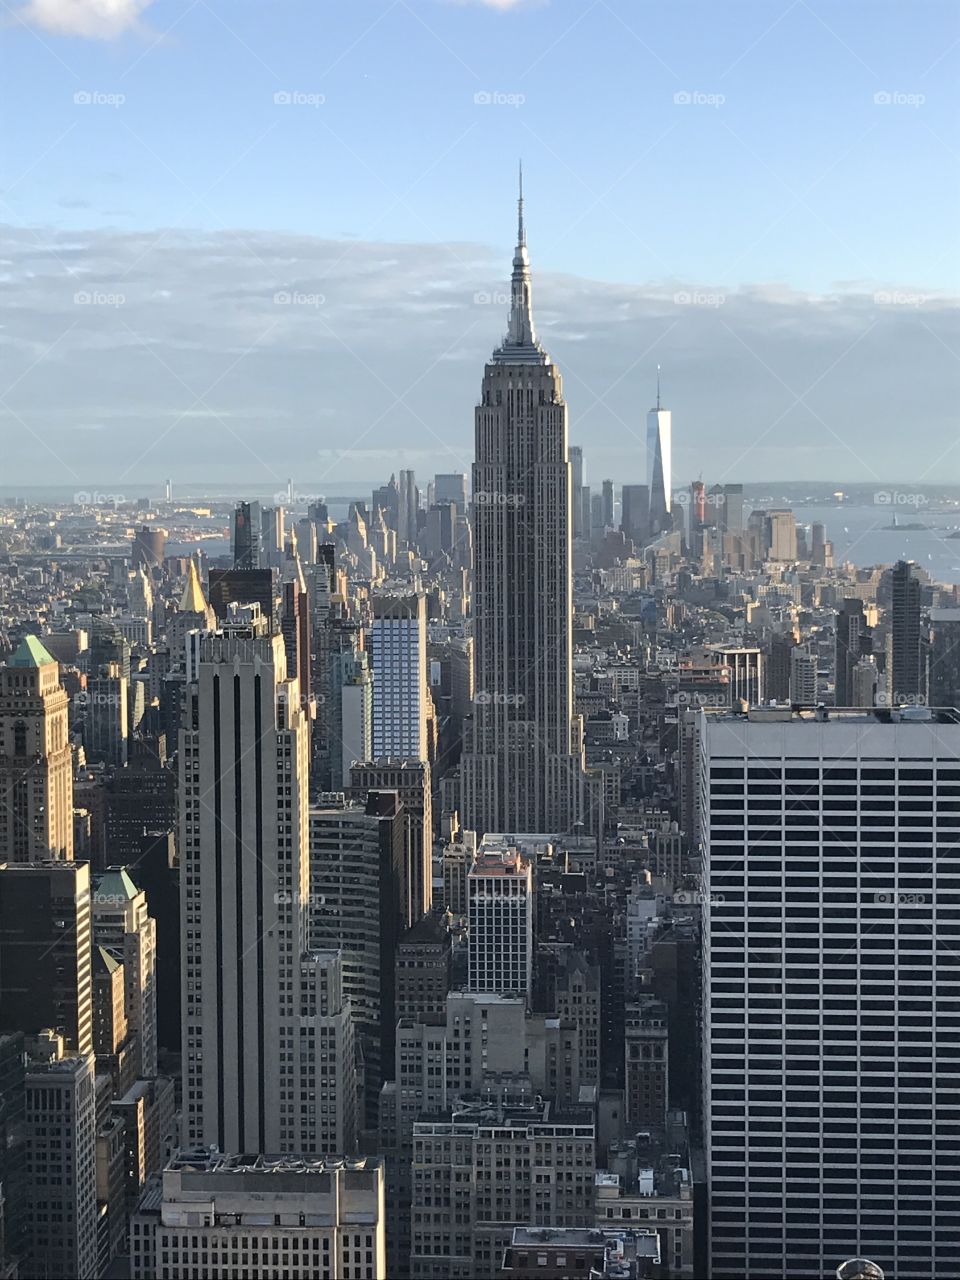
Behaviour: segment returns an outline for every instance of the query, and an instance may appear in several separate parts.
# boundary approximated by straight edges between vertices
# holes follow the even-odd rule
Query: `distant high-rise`
[[[263,515],[259,502],[240,502],[235,510],[232,529],[232,548],[235,568],[248,570],[266,567],[263,558]]]
[[[613,527],[614,523],[615,509],[615,495],[614,482],[611,480],[604,480],[602,484],[603,517],[605,527]]]
[[[433,710],[427,676],[426,600],[421,592],[405,595],[374,596],[373,601],[373,620],[370,631],[370,663],[373,673],[373,708],[372,753],[374,757],[400,757],[428,760],[428,725]]]
[[[655,536],[672,528],[672,434],[671,411],[661,407],[659,372],[658,365],[657,404],[647,415],[647,482],[650,504],[650,531]]]
[[[766,514],[766,540],[769,558],[773,560],[791,562],[797,559],[797,532],[795,514],[790,510],[768,510]]]
[[[871,652],[872,637],[866,622],[862,601],[857,598],[846,598],[837,613],[835,650],[835,706],[844,707],[862,705],[854,700],[853,677],[856,666],[861,657]]]
[[[131,552],[131,567],[135,570],[142,567],[149,573],[163,568],[167,536],[166,531],[162,529],[154,529],[144,525],[135,530]]]
[[[412,546],[416,544],[417,537],[419,502],[419,491],[416,484],[415,473],[411,470],[401,470],[399,474],[398,525],[398,541]]]
[[[0,861],[21,862],[73,858],[73,799],[72,756],[69,734],[69,699],[59,680],[59,665],[34,635],[26,637],[0,673]]]
[[[131,1029],[137,1033],[139,1044],[137,1076],[154,1077],[158,1073],[157,1017],[157,936],[156,923],[149,913],[146,894],[136,886],[124,867],[112,867],[98,879],[92,898],[92,927],[94,944],[104,948],[123,964],[124,970],[126,1016]]]
[[[892,572],[892,597],[890,610],[888,664],[888,693],[891,703],[908,702],[912,703],[922,699],[925,693],[925,674],[921,657],[921,585],[913,561],[898,561]]]
[[[621,528],[624,534],[634,542],[639,544],[645,542],[649,534],[650,516],[649,486],[637,484],[628,484],[621,488]]]
[[[572,560],[571,471],[568,455],[567,416],[560,374],[537,339],[533,322],[530,269],[520,194],[518,243],[513,260],[511,315],[507,335],[486,366],[476,418],[476,459],[473,472],[475,563],[473,606],[475,654],[474,714],[465,727],[462,790],[464,826],[480,831],[569,831],[579,818],[582,784],[582,722],[574,716],[572,658]]]
[[[467,500],[467,476],[463,473],[436,474],[434,481],[434,504],[455,503],[461,515],[466,510]]]

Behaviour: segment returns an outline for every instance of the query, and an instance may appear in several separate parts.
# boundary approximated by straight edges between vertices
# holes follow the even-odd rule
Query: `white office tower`
[[[373,672],[372,754],[374,758],[394,757],[428,760],[428,725],[432,708],[427,675],[426,600],[421,592],[407,595],[375,596],[372,601],[374,617],[370,630],[370,662]]]
[[[237,609],[222,631],[202,638],[197,681],[187,687],[180,738],[180,796],[182,996],[185,1141],[237,1152],[309,1150],[302,1129],[309,1089],[302,1080],[299,1037],[300,963],[305,944],[305,913],[309,886],[307,806],[309,730],[296,679],[287,677],[282,636],[270,634],[257,606]]]
[[[568,458],[567,415],[560,373],[535,336],[532,311],[530,267],[524,228],[521,190],[517,249],[513,258],[512,301],[508,333],[485,367],[480,403],[475,412],[475,463],[473,469],[474,553],[473,625],[475,650],[475,689],[473,715],[465,724],[462,798],[464,827],[480,832],[507,831],[568,832],[578,820],[582,803],[582,721],[574,715],[572,660],[572,565],[571,466]]]
[[[482,847],[467,877],[469,939],[468,954],[468,983],[470,991],[528,996],[532,978],[533,938],[533,893],[532,866],[517,849],[505,847]]]
[[[386,1280],[384,1182],[382,1162],[375,1158],[303,1160],[199,1150],[183,1152],[166,1167],[161,1184],[149,1188],[131,1218],[130,1247],[132,1280],[233,1280],[237,1277],[292,1280]]]
[[[149,914],[146,894],[136,887],[125,868],[111,868],[98,879],[91,901],[91,918],[94,945],[103,947],[124,966],[125,1012],[129,1027],[137,1033],[139,1050],[138,1077],[153,1077],[157,1075],[157,961],[156,922]]]
[[[95,1064],[92,1053],[27,1065],[24,1116],[28,1137],[26,1156],[27,1211],[31,1243],[29,1269],[18,1274],[42,1277],[46,1280],[94,1280],[98,1275],[98,1211],[97,1200]]]
[[[649,497],[650,533],[655,536],[672,528],[672,462],[672,426],[671,411],[661,407],[658,366],[657,405],[647,414],[647,482]]]
[[[956,1137],[960,1120],[960,861],[960,724],[956,711],[791,711],[766,707],[742,716],[700,714],[703,868],[703,1028],[704,1135],[709,1180],[711,1277],[715,1280],[800,1280],[831,1275],[845,1258],[868,1255],[897,1280],[960,1276],[960,1178]]]

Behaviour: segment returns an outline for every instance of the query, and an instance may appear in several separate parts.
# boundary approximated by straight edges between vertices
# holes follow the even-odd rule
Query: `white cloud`
[[[69,35],[101,39],[112,39],[129,30],[137,28],[141,15],[154,0],[30,0],[18,12],[18,17],[27,23],[59,35]]]
[[[473,451],[473,412],[485,362],[505,331],[510,253],[472,244],[397,244],[331,240],[263,232],[59,231],[0,227],[10,325],[3,337],[10,417],[0,412],[0,444],[17,432],[14,457],[4,459],[4,478],[12,483],[71,483],[74,473],[105,486],[125,474],[146,484],[173,473],[185,482],[261,480],[269,493],[293,474],[304,493],[340,481],[390,474],[389,457],[416,453],[418,470],[468,470]],[[960,322],[959,300],[911,282],[865,282],[816,296],[773,282],[732,289],[710,280],[617,284],[539,271],[534,253],[534,303],[539,333],[561,371],[570,412],[570,437],[611,474],[626,483],[644,477],[644,421],[661,361],[666,402],[674,411],[675,474],[752,481],[795,478],[848,482],[923,475],[944,483],[960,483],[960,447],[952,451]]]

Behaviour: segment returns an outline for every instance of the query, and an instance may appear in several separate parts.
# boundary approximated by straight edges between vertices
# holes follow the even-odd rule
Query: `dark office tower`
[[[0,1275],[7,1277],[25,1274],[11,1265],[16,1259],[22,1259],[29,1247],[31,1226],[28,1182],[26,1176],[29,1142],[25,1113],[26,1097],[25,1067],[26,1057],[23,1032],[0,1034],[0,1189],[2,1193],[2,1223],[0,1227]]]
[[[69,699],[59,680],[59,666],[35,636],[26,636],[5,666],[0,669],[0,862],[22,862],[73,858],[73,792],[72,759],[69,735]]]
[[[396,997],[395,1018],[420,1022],[435,1019],[439,1022],[444,1020],[446,1015],[446,998],[452,983],[451,934],[434,915],[425,915],[420,921],[401,935],[397,948],[395,981]]]
[[[612,480],[603,480],[602,485],[603,517],[604,526],[612,528],[614,524],[615,500],[614,484]]]
[[[351,1003],[360,1046],[363,1074],[363,1127],[372,1130],[377,1127],[380,1088],[384,1079],[393,1079],[395,1034],[395,956],[401,928],[401,902],[405,838],[402,806],[395,791],[371,791],[361,803],[344,802],[342,795],[331,798],[331,803],[311,807],[309,817],[310,853],[310,903],[308,944],[311,951],[344,951],[343,996]]]
[[[147,526],[142,526],[135,531],[131,549],[131,560],[133,569],[143,568],[149,574],[163,569],[167,536],[166,531],[162,529],[152,529]]]
[[[931,611],[932,637],[929,668],[929,702],[932,707],[949,707],[960,708],[960,608],[936,608]]]
[[[415,474],[412,470],[400,470],[399,477],[398,517],[398,540],[409,545],[415,545],[417,540],[419,501],[419,492],[416,485]]]
[[[210,570],[209,581],[210,603],[218,621],[223,622],[230,618],[230,604],[257,604],[272,630],[274,623],[275,602],[274,597],[274,570],[267,568],[256,569]]]
[[[592,498],[590,486],[584,485],[580,491],[580,536],[585,539],[590,539],[592,528]]]
[[[864,615],[863,603],[860,599],[846,598],[837,614],[835,661],[835,691],[834,704],[838,707],[849,707],[857,705],[854,699],[854,670],[859,659],[872,651],[871,639]]]
[[[85,1056],[93,1051],[90,875],[89,864],[69,862],[0,865],[0,1031],[33,1035],[48,1027],[64,1037],[66,1051]]]
[[[920,624],[922,587],[913,561],[898,561],[892,572],[892,593],[889,629],[888,691],[891,703],[915,702],[925,694],[925,675],[921,659],[921,645]]]
[[[825,527],[822,523],[814,522],[811,527],[810,559],[812,564],[823,567],[826,563],[826,544]]]
[[[474,423],[476,459],[473,472],[475,563],[473,603],[476,686],[474,717],[466,723],[462,767],[463,827],[483,832],[570,831],[580,814],[583,779],[582,720],[574,715],[572,655],[572,565],[571,476],[567,450],[567,414],[560,373],[536,337],[532,312],[531,277],[521,194],[511,288],[512,304],[507,335],[486,366]]]
[[[792,653],[797,644],[793,634],[789,632],[772,636],[769,649],[764,666],[765,679],[764,686],[765,699],[779,702],[786,702],[790,700],[790,682]]]
[[[262,556],[263,542],[263,518],[259,502],[240,502],[234,512],[232,535],[232,546],[235,569],[259,569],[264,567]]]
[[[371,512],[382,511],[387,527],[397,532],[399,521],[400,493],[395,476],[391,475],[389,482],[375,489],[372,494]]]
[[[261,545],[261,566],[276,569],[282,568],[285,540],[285,513],[282,505],[271,508],[263,508],[261,515],[262,540]]]
[[[329,517],[329,513],[327,505],[323,499],[321,499],[308,505],[308,518],[313,521],[318,527],[318,541],[322,542],[327,532],[325,527],[322,529],[318,526],[326,526]]]
[[[116,625],[108,618],[99,616],[94,618],[91,631],[89,652],[87,658],[87,669],[90,677],[98,677],[101,669],[115,663],[118,668],[120,678],[125,682],[129,683],[131,672],[131,647],[129,642]]]
[[[432,858],[433,836],[430,766],[425,760],[386,757],[365,762],[355,762],[350,770],[348,797],[364,804],[369,795],[376,792],[395,792],[399,797],[402,808],[402,824],[404,831],[404,851],[399,884],[399,895],[401,926],[405,928],[415,924],[432,905]]]
[[[310,701],[312,667],[310,614],[308,592],[299,558],[295,557],[288,567],[287,579],[283,586],[283,608],[281,620],[281,631],[284,641],[287,670],[298,677],[300,696],[305,706]]]
[[[571,446],[568,451],[572,475],[572,526],[574,538],[584,537],[582,505],[582,492],[584,480],[584,468],[583,451],[581,447]]]
[[[956,854],[960,797],[960,727],[954,715],[911,706],[895,721],[886,709],[794,713],[763,707],[743,716],[700,715],[703,1002],[703,1119],[708,1191],[709,1275],[715,1280],[805,1280],[833,1275],[839,1261],[867,1252],[891,1278],[913,1280],[960,1276],[960,1183],[954,1138],[960,1081],[955,1025],[960,957],[955,946],[960,870]]]
[[[632,542],[639,544],[646,540],[649,527],[649,491],[646,485],[632,484],[623,486],[621,492],[621,530]]]

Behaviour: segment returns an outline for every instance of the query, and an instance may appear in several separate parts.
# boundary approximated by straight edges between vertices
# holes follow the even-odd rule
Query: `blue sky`
[[[557,354],[602,402],[617,369],[604,370],[601,388],[588,325],[607,286],[708,297],[774,293],[799,327],[826,295],[888,296],[906,305],[879,313],[869,344],[890,333],[879,364],[897,350],[928,379],[931,460],[948,421],[958,368],[951,299],[960,289],[958,242],[960,7],[952,1],[774,0],[653,4],[640,0],[532,0],[462,3],[443,0],[29,0],[0,30],[5,119],[3,219],[21,250],[24,330],[14,408],[39,433],[56,432],[57,405],[25,370],[71,322],[53,360],[67,361],[80,335],[92,338],[80,360],[103,348],[109,312],[65,312],[59,331],[50,300],[36,296],[37,269],[23,246],[44,243],[46,265],[95,274],[108,292],[137,285],[195,315],[199,302],[163,286],[175,252],[207,244],[206,269],[236,261],[237,288],[270,289],[262,264],[269,259],[276,289],[299,280],[315,246],[347,245],[358,277],[376,272],[385,290],[397,269],[410,289],[413,245],[426,288],[467,288],[494,286],[493,263],[509,268],[516,158],[524,157],[530,246],[543,298],[557,301]],[[678,363],[674,395],[691,420],[722,395],[749,409],[755,391],[746,370],[789,383],[793,397],[830,364],[830,349],[789,371],[747,335],[748,355],[739,350],[728,310],[713,308],[724,325],[696,338],[706,344],[700,386],[691,387],[693,349]],[[86,454],[96,457],[109,438],[109,419],[148,422],[110,369],[81,414]],[[365,333],[361,350],[349,325],[351,278],[340,273],[336,333],[360,368],[397,337],[394,323]],[[131,325],[129,308],[112,330],[134,329],[198,395],[219,369],[182,368],[175,336]],[[498,311],[464,339],[481,363],[503,326]],[[629,400],[615,400],[608,436],[597,441],[615,459]],[[624,370],[653,338],[643,327],[620,334]],[[894,464],[897,405],[880,424],[884,471]],[[876,464],[868,431],[854,449],[860,479]],[[563,309],[583,281],[595,286],[581,316]],[[440,434],[460,406],[451,401],[426,420]],[[851,405],[831,430],[843,435],[859,389],[851,382],[840,393]],[[156,403],[154,429],[183,404],[174,396]],[[774,408],[764,400],[749,431],[766,431]],[[466,435],[479,365],[464,383]],[[728,381],[715,374],[735,352],[743,372]],[[83,454],[68,440],[57,447],[74,471]],[[425,455],[433,447],[416,426],[421,410],[406,425]],[[832,340],[838,358],[857,334],[849,328]],[[268,236],[271,249],[243,256],[253,237]],[[778,461],[756,453],[753,458],[764,479]],[[708,446],[707,435],[691,443],[691,458]],[[932,297],[937,314],[916,316]],[[659,348],[668,363],[674,335]],[[295,396],[281,410],[298,417]]]

